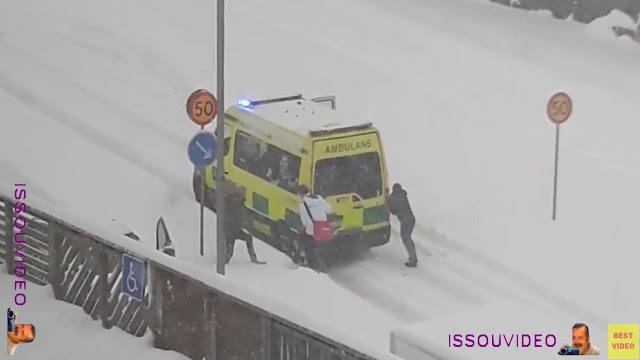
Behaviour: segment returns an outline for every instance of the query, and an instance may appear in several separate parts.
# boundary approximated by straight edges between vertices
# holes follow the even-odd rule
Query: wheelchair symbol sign
[[[142,302],[144,296],[145,282],[145,269],[144,262],[130,255],[125,253],[122,259],[122,292],[127,295],[136,300]]]

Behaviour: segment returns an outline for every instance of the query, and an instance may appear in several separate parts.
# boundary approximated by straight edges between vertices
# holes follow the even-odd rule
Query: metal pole
[[[225,179],[224,156],[224,0],[217,0],[217,64],[217,98],[218,102],[217,113],[217,163],[215,176],[216,186],[217,241],[217,255],[216,266],[218,274],[225,275],[226,253],[226,244],[224,236],[224,218],[225,214],[224,201],[224,195],[225,187],[223,183]]]
[[[208,337],[207,345],[205,352],[205,359],[210,360],[217,360],[217,351],[218,347],[217,336],[217,331],[216,302],[219,297],[206,296],[203,303],[204,307],[205,331]]]
[[[200,252],[201,256],[204,256],[204,213],[205,191],[205,178],[206,168],[202,169],[201,180],[200,199],[201,197],[200,210]],[[204,126],[201,126],[201,130],[204,130]]]
[[[555,221],[556,219],[556,211],[557,189],[558,169],[559,147],[559,139],[560,125],[556,125],[556,138],[555,151],[554,170],[554,174],[553,197],[553,209],[552,220]]]

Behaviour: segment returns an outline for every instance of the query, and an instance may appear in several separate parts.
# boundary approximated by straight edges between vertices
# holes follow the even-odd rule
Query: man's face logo
[[[8,332],[7,337],[14,343],[19,344],[23,344],[32,342],[35,338],[36,330],[34,326],[30,324],[14,324],[14,332]]]
[[[573,336],[573,347],[579,349],[581,354],[586,351],[589,343],[589,339],[586,333],[586,328],[582,327],[580,328],[574,329],[572,330]]]

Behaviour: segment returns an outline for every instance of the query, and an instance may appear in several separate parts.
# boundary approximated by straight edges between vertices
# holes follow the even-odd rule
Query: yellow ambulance
[[[291,253],[291,242],[300,224],[298,211],[301,200],[295,192],[299,184],[307,185],[313,192],[326,198],[335,213],[341,218],[332,245],[337,252],[361,251],[388,243],[390,235],[390,226],[387,199],[389,190],[387,168],[380,133],[371,122],[347,118],[337,113],[335,96],[329,96],[307,99],[300,95],[258,100],[241,99],[224,112],[225,141],[224,167],[226,179],[246,189],[246,206],[252,216],[246,228],[255,236],[284,252]],[[205,169],[205,206],[215,211],[215,164]],[[202,173],[196,169],[193,174],[193,190],[197,200],[201,201]]]

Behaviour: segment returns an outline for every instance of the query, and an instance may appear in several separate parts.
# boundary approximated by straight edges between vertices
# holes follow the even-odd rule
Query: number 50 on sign
[[[547,116],[552,123],[556,125],[555,149],[554,172],[553,195],[553,201],[552,220],[556,221],[557,184],[558,176],[559,139],[560,125],[567,121],[571,114],[573,109],[572,101],[569,95],[563,92],[559,92],[550,97],[547,106]]]
[[[572,101],[568,94],[560,92],[553,95],[550,99],[547,105],[547,113],[549,120],[553,123],[557,125],[561,124],[568,120],[572,112]]]
[[[189,119],[196,124],[203,127],[212,122],[216,116],[217,112],[217,100],[213,94],[204,89],[200,89],[193,92],[188,99],[186,108]]]

